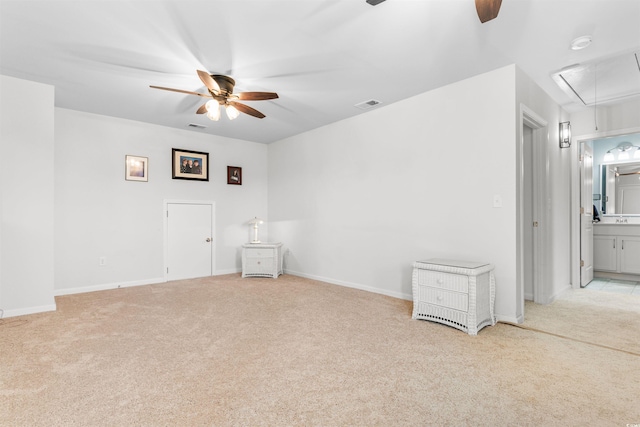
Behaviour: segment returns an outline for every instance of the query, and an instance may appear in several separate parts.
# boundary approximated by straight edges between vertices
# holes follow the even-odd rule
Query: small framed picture
[[[148,182],[148,158],[144,157],[129,155],[125,155],[125,179],[132,181],[139,181]]]
[[[179,179],[192,180],[209,181],[209,154],[207,153],[173,148],[172,151],[172,179]]]
[[[241,167],[233,166],[227,166],[227,183],[229,184],[238,185],[242,185],[242,169]]]

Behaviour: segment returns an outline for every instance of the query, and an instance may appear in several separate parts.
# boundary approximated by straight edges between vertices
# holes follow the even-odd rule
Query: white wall
[[[5,316],[12,316],[56,309],[53,295],[54,247],[54,227],[53,222],[54,198],[53,180],[54,176],[54,87],[4,76],[0,76],[0,308]]]
[[[415,261],[434,257],[486,261],[494,264],[497,284],[496,313],[507,320],[516,316],[516,173],[515,66],[509,66],[376,109],[370,112],[269,145],[269,215],[271,240],[282,241],[289,250],[284,266],[288,272],[407,299],[411,298],[411,264]],[[493,208],[493,195],[502,196],[503,208]]]
[[[164,276],[163,239],[163,200],[168,199],[215,201],[216,205],[215,268],[217,274],[237,272],[241,269],[240,246],[249,239],[249,228],[246,222],[255,216],[267,217],[267,147],[261,144],[209,135],[57,108],[55,112],[55,251],[55,291],[59,294],[142,284],[162,281]],[[171,179],[171,159],[172,147],[209,153],[210,179],[207,183]],[[125,181],[124,163],[126,154],[149,157],[149,182]],[[243,167],[243,186],[227,185],[226,169],[229,165]],[[98,266],[101,255],[107,258],[107,266]]]
[[[627,130],[637,132],[636,128],[640,127],[640,98],[637,97],[626,102],[613,105],[605,105],[597,107],[597,111],[594,115],[594,108],[588,108],[571,114],[572,133],[577,140],[581,139],[585,136],[601,136],[601,137],[621,134],[625,133]]]

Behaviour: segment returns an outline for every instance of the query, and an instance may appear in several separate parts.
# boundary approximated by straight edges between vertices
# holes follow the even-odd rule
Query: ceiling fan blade
[[[232,105],[239,111],[250,115],[261,119],[267,116],[255,109],[244,104],[243,104],[236,102],[228,102],[229,105]]]
[[[211,94],[206,94],[195,92],[178,89],[170,88],[163,87],[150,85],[150,88],[152,88],[170,91],[187,94],[194,95],[211,98]]]
[[[206,114],[208,110],[207,110],[206,106],[206,102],[205,104],[201,105],[196,112],[196,114]]]
[[[198,70],[197,69],[197,73],[201,80],[209,90],[213,91],[216,94],[220,92],[220,88],[218,84],[211,76],[211,75],[204,71]]]
[[[502,0],[475,0],[476,10],[481,23],[484,23],[493,19],[497,17],[500,9]]]
[[[256,100],[264,100],[275,99],[279,98],[278,93],[268,92],[240,92],[242,93],[235,94],[239,100],[245,100],[249,101]]]

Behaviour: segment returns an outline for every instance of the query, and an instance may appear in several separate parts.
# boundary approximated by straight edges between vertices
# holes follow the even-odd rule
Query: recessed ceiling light
[[[586,35],[588,36],[582,36],[577,38],[572,41],[570,46],[572,50],[580,50],[585,48],[589,46],[590,45],[592,40],[591,36]]]

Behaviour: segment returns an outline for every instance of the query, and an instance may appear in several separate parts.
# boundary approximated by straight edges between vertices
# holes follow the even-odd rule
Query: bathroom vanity
[[[593,252],[594,266],[594,272],[614,273],[622,275],[640,275],[640,222],[634,224],[633,217],[630,222],[628,217],[610,217],[608,218],[603,218],[603,222],[594,224]],[[637,279],[631,276],[630,279]]]

